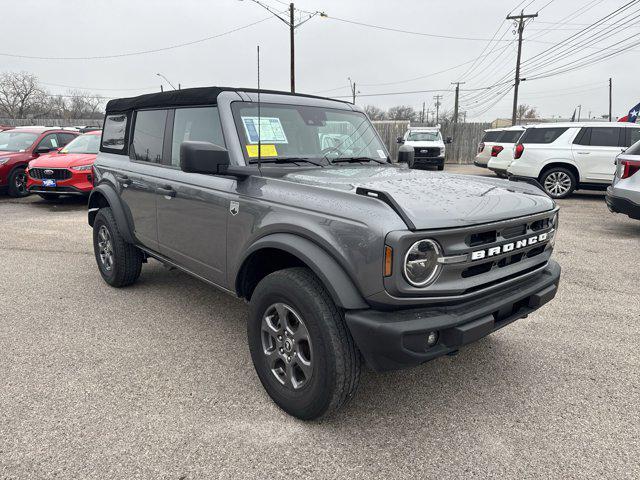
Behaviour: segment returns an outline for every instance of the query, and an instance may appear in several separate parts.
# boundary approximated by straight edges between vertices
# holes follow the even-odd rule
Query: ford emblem
[[[50,176],[48,175],[53,175],[54,173],[54,171],[50,169],[46,169],[45,171],[44,169],[44,174]]]

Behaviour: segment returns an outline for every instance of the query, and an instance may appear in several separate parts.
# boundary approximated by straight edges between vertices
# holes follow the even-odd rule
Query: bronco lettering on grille
[[[487,249],[478,250],[471,253],[471,260],[473,261],[495,256],[517,250],[539,243],[547,241],[549,237],[549,233],[547,232],[514,242],[505,244]]]

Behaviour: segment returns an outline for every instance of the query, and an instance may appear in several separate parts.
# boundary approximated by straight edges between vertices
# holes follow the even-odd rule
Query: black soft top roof
[[[147,94],[134,97],[114,99],[109,101],[106,106],[106,113],[121,113],[136,109],[201,105],[215,105],[219,94],[223,91],[236,91],[252,93],[257,93],[256,89],[228,87],[199,87],[197,88],[192,88]],[[274,94],[298,96],[322,99],[327,101],[327,98],[310,95],[271,90],[265,90],[261,89],[259,93],[268,94]]]

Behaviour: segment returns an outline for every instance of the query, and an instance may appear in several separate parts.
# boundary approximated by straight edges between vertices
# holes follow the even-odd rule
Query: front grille
[[[414,147],[414,158],[427,158],[438,157],[440,154],[440,148],[434,147]]]
[[[72,172],[67,169],[54,168],[50,169],[44,168],[34,168],[29,170],[29,176],[34,179],[45,179],[64,180],[68,179],[72,177]]]

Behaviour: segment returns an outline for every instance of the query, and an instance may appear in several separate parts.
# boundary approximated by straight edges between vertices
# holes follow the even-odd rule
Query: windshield
[[[100,135],[94,134],[86,134],[77,137],[63,148],[60,152],[62,154],[97,154],[99,149]]]
[[[442,138],[440,132],[410,132],[406,140],[409,141],[422,141],[431,142],[440,141]]]
[[[271,104],[261,104],[260,113],[260,126],[258,130],[258,109],[256,103],[242,102],[235,102],[232,107],[245,158],[251,163],[258,161],[258,140],[260,136],[262,160],[295,159],[325,159],[332,161],[343,158],[360,158],[386,162],[388,157],[387,150],[380,140],[374,128],[365,115],[357,112],[318,107]]]
[[[0,151],[4,151],[19,152],[24,151],[30,147],[38,137],[37,133],[21,132],[13,130],[0,132]]]

